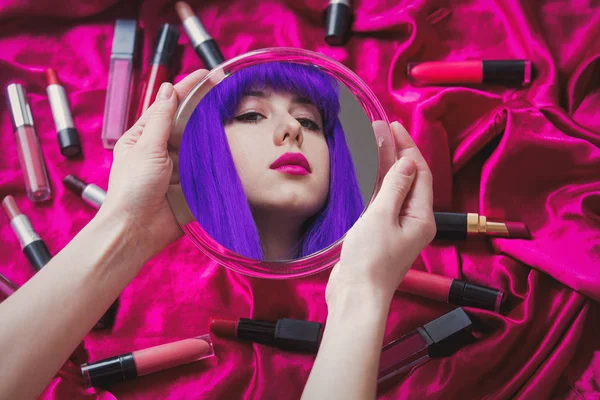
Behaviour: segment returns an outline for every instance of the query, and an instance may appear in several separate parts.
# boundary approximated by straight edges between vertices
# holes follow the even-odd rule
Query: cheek
[[[319,180],[319,189],[326,194],[329,190],[330,182],[330,171],[331,167],[330,162],[330,156],[329,149],[326,142],[324,138],[321,138],[317,144],[314,151],[316,164],[319,168],[319,172],[318,176]]]
[[[244,187],[251,185],[253,180],[255,180],[256,170],[258,170],[261,164],[261,150],[264,146],[253,138],[252,132],[247,132],[250,130],[239,126],[225,127],[227,140],[235,167]]]

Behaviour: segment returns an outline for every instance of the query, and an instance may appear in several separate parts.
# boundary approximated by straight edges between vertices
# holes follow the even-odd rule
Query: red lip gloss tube
[[[0,302],[4,300],[14,293],[18,288],[14,283],[7,278],[7,277],[0,273]]]
[[[399,286],[398,290],[431,299],[459,306],[471,307],[493,311],[499,313],[501,309],[504,296],[504,292],[500,290],[470,283],[463,281],[421,271],[410,269]]]
[[[102,206],[107,194],[103,189],[94,184],[89,184],[73,175],[68,175],[62,180],[65,187],[82,198],[85,202],[98,209]]]
[[[380,358],[378,383],[381,384],[398,375],[406,373],[433,357],[439,357],[449,355],[468,338],[468,331],[472,324],[471,320],[461,307],[424,325],[384,346]]]
[[[131,93],[133,89],[133,69],[136,46],[137,25],[135,20],[116,20],[111,56],[103,124],[102,137],[103,146],[107,149],[112,149],[118,140],[128,128],[129,115],[131,99]]]
[[[61,154],[66,157],[75,157],[81,153],[81,146],[78,132],[74,126],[68,101],[64,88],[60,83],[55,71],[47,68],[46,75],[48,85],[46,89],[50,104],[57,132],[57,136]]]
[[[178,1],[175,5],[176,11],[182,22],[186,33],[190,40],[192,46],[205,65],[209,70],[224,62],[224,58],[216,42],[208,33],[198,18],[194,13],[191,7],[185,1]]]
[[[161,84],[169,79],[169,70],[173,56],[176,50],[179,37],[179,30],[174,25],[164,24],[161,29],[155,41],[155,46],[154,55],[150,63],[150,69],[144,81],[141,91],[141,100],[137,112],[136,119],[140,117],[148,108],[155,99]]]
[[[486,60],[484,61],[468,61],[446,62],[440,61],[409,63],[407,66],[407,75],[415,83],[426,85],[478,84],[494,84],[510,86],[527,86],[531,83],[533,71],[532,63],[527,60]]]
[[[30,221],[26,215],[22,214],[13,196],[7,195],[1,203],[10,220],[11,227],[18,238],[23,252],[35,270],[38,271],[51,260],[52,257],[46,245],[41,239],[35,231]]]
[[[30,107],[27,100],[27,95],[25,90],[20,84],[14,83],[7,86],[7,92],[14,130],[15,139],[16,139],[20,164],[24,176],[27,195],[30,200],[34,202],[41,202],[50,199],[52,196],[51,188],[47,173],[46,168],[39,141],[35,129]]]
[[[182,365],[206,359],[215,355],[210,335],[206,335],[169,343],[112,357],[89,364],[81,364],[81,372],[87,386],[106,386],[120,382],[134,379],[138,377]]]

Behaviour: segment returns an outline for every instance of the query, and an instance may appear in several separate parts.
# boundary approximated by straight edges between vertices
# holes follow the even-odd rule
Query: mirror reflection
[[[203,229],[221,245],[243,256],[259,260],[287,260],[305,257],[329,247],[341,238],[361,215],[374,190],[377,171],[377,148],[370,122],[360,105],[345,87],[317,67],[296,63],[270,62],[242,69],[228,76],[204,96],[187,122],[179,148],[179,174],[181,187],[189,209]]]

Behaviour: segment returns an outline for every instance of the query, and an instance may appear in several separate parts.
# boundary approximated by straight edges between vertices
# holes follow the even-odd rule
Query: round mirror
[[[183,230],[200,249],[216,261],[236,271],[253,276],[278,279],[303,276],[331,267],[338,259],[342,239],[375,196],[385,172],[380,168],[382,151],[395,147],[389,129],[377,129],[377,124],[389,126],[382,107],[367,85],[346,67],[320,54],[298,49],[275,48],[254,51],[231,60],[217,67],[195,86],[180,104],[169,143],[176,166],[168,199]]]

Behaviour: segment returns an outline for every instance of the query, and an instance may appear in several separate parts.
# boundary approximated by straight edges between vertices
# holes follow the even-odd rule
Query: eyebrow
[[[243,96],[255,97],[262,98],[266,98],[271,94],[261,91],[255,90],[251,90],[249,91],[244,93]],[[314,105],[308,98],[301,96],[294,96],[292,100],[293,103],[302,104],[307,104]]]

